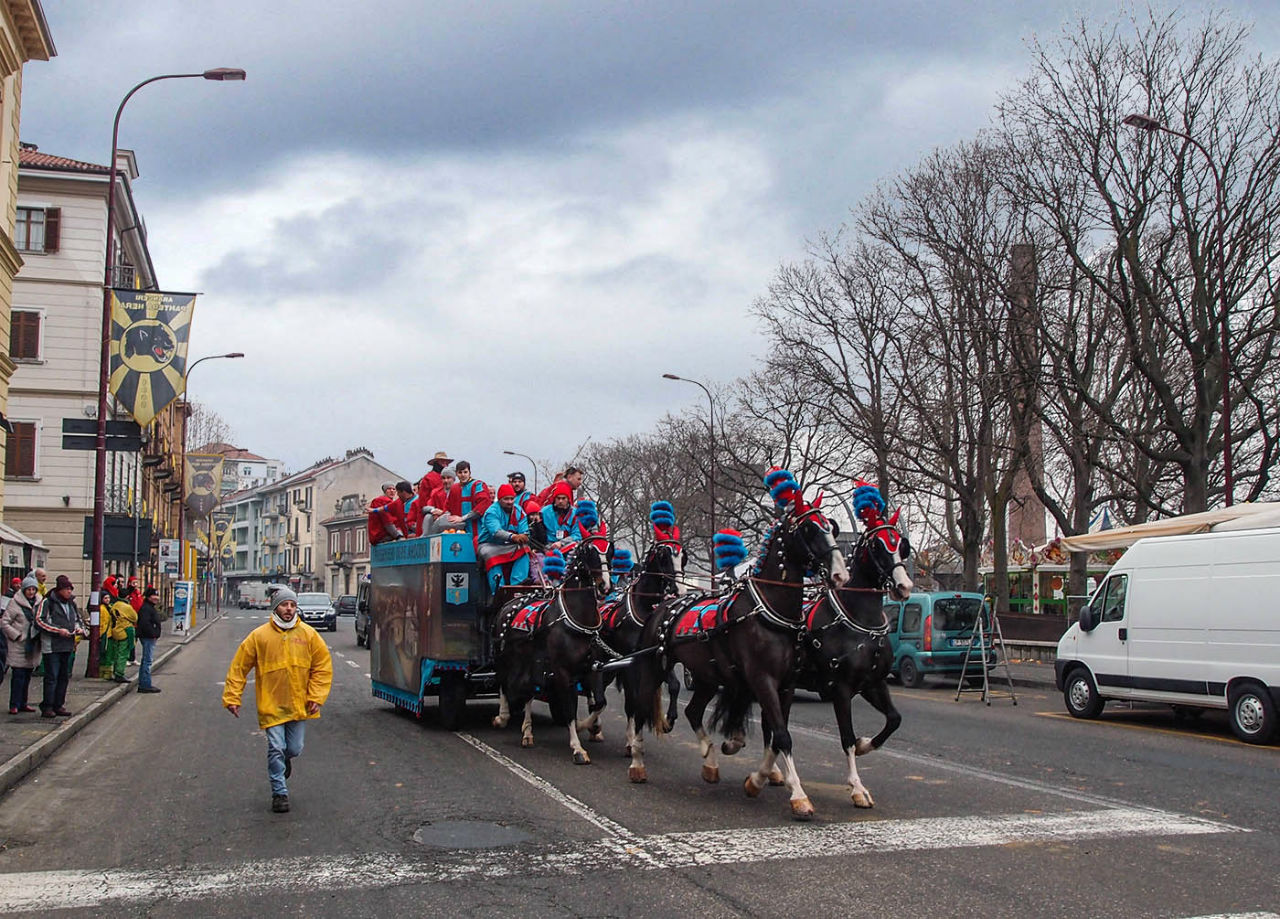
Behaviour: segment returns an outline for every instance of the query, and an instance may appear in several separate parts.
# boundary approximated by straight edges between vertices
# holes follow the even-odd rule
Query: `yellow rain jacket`
[[[120,599],[111,604],[109,614],[111,622],[101,624],[100,628],[105,629],[109,623],[110,629],[103,632],[106,637],[119,640],[127,639],[127,628],[136,627],[137,613],[126,600]]]
[[[263,729],[280,724],[320,717],[306,713],[307,702],[324,705],[330,692],[332,680],[332,660],[326,644],[314,628],[299,620],[292,629],[282,629],[271,620],[251,632],[239,646],[228,671],[222,700],[224,706],[239,705],[249,672],[254,672],[259,725]]]

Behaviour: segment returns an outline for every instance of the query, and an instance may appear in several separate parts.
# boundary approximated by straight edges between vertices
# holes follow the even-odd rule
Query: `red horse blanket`
[[[526,605],[520,608],[511,619],[510,629],[531,633],[535,631],[541,626],[545,612],[552,602],[550,599],[542,599]]]
[[[737,592],[723,597],[699,600],[678,617],[675,632],[675,638],[697,637],[725,624],[727,612],[737,597]]]

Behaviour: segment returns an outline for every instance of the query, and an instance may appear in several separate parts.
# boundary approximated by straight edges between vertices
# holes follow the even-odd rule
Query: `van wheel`
[[[1255,683],[1242,683],[1232,689],[1229,700],[1230,722],[1233,731],[1238,738],[1246,743],[1259,744],[1268,743],[1275,732],[1277,715],[1274,702],[1265,688]]]
[[[1064,687],[1064,701],[1068,711],[1073,717],[1085,719],[1094,719],[1099,716],[1104,706],[1104,701],[1099,695],[1089,673],[1084,668],[1077,668],[1067,678]]]
[[[900,663],[898,669],[900,681],[904,687],[911,688],[918,688],[923,685],[924,677],[917,666],[911,658],[905,656]]]

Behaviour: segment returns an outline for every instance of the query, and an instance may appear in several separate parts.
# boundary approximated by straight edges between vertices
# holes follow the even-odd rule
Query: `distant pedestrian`
[[[141,693],[160,693],[161,689],[152,685],[151,678],[151,671],[156,640],[161,636],[161,620],[157,604],[160,592],[153,586],[148,586],[142,594],[142,601],[138,611],[137,634],[142,646],[137,691]]]
[[[119,596],[120,586],[118,579],[109,578],[102,583],[105,592],[100,615],[100,628],[106,639],[105,653],[100,660],[100,678],[120,683],[132,682],[126,675],[130,635],[137,621],[137,613],[129,602]]]
[[[74,601],[74,587],[67,575],[59,575],[56,580],[55,589],[45,598],[36,611],[36,622],[42,633],[43,696],[40,706],[42,717],[67,716],[72,714],[65,706],[67,688],[70,676],[71,658],[74,652],[76,635],[87,636],[89,631],[84,625]]]
[[[319,718],[320,709],[328,698],[332,681],[332,660],[326,644],[316,631],[297,617],[297,594],[283,586],[272,598],[274,606],[269,621],[251,632],[239,646],[226,676],[222,703],[235,717],[239,717],[242,695],[249,673],[254,673],[258,721],[268,739],[268,774],[272,792],[272,812],[282,813],[290,810],[286,779],[292,774],[292,760],[303,752],[305,720]]]
[[[0,620],[0,630],[8,642],[6,658],[11,673],[9,715],[35,711],[28,703],[28,693],[31,676],[41,657],[41,633],[35,621],[35,606],[40,602],[37,579],[29,575],[21,583],[21,590],[10,599]]]
[[[47,573],[45,569],[41,568],[36,568],[33,573],[38,583],[38,591],[41,598],[46,596],[49,589],[47,583]]]

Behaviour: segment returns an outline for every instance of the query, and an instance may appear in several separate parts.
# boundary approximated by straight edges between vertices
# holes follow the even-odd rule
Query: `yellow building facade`
[[[0,340],[0,412],[7,417],[10,379],[18,367],[10,357],[11,313],[13,281],[23,263],[21,252],[31,243],[30,227],[23,227],[24,234],[18,235],[16,226],[22,75],[24,63],[33,60],[47,61],[57,54],[39,0],[0,0],[0,161]],[[0,519],[3,519],[4,499],[3,477],[0,477]],[[8,436],[0,428],[0,438]]]

